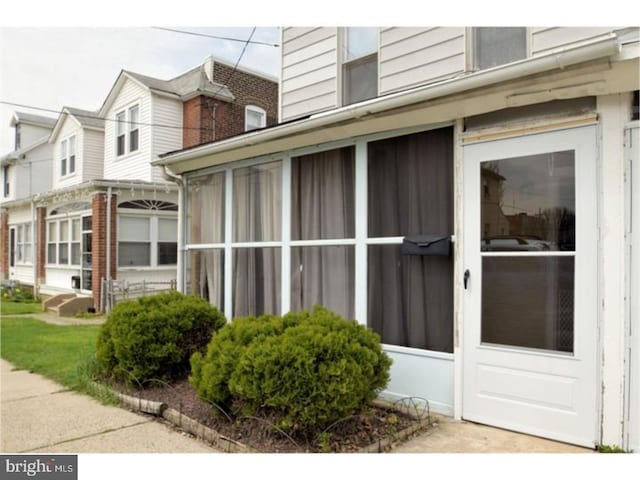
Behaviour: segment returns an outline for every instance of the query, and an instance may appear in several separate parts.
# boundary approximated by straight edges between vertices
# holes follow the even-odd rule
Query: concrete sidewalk
[[[74,452],[79,453],[216,452],[205,444],[149,418],[115,407],[104,406],[87,396],[65,391],[63,387],[39,375],[14,370],[8,362],[0,359],[0,397],[1,405],[0,428],[0,450],[4,452]],[[487,426],[438,416],[437,426],[392,450],[399,453],[510,453],[530,453],[534,452],[557,453],[592,453],[592,450]],[[88,319],[65,318],[46,313],[15,315],[16,316],[33,317],[46,322],[61,325],[96,324],[104,322],[104,318]]]
[[[173,430],[149,417],[141,416],[116,407],[102,405],[88,396],[67,391],[61,386],[39,375],[13,369],[10,363],[0,359],[0,451],[7,453],[45,452],[56,453],[218,453],[213,449],[195,439]]]

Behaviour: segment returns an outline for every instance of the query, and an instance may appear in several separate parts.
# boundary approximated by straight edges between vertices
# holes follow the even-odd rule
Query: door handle
[[[466,290],[468,287],[468,282],[470,277],[470,273],[469,269],[466,269],[463,276],[464,289]]]

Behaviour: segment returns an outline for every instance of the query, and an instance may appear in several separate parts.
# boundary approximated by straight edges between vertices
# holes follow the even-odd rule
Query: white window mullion
[[[282,223],[281,227],[282,229],[281,236],[282,240],[281,255],[281,309],[282,315],[290,310],[291,298],[291,253],[290,249],[291,221],[291,157],[286,155],[282,162]]]
[[[154,267],[158,266],[158,242],[159,238],[158,219],[156,216],[150,217],[150,240],[150,266]]]
[[[355,229],[356,242],[355,251],[355,317],[358,323],[365,325],[367,324],[367,227],[368,216],[367,209],[368,207],[367,180],[367,145],[365,141],[359,139],[355,146],[355,222],[356,220]]]
[[[224,309],[225,315],[228,321],[233,320],[233,308],[232,304],[233,298],[233,291],[232,286],[233,278],[232,265],[233,267],[232,256],[233,254],[232,247],[233,207],[232,203],[233,197],[233,170],[227,167],[226,172],[225,199],[225,229],[224,237],[225,241],[224,268],[224,283],[225,287],[224,296]]]

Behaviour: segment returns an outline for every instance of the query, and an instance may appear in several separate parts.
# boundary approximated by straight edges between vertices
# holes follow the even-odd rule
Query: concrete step
[[[57,307],[65,301],[72,298],[76,298],[76,294],[72,293],[66,293],[62,294],[58,294],[53,296],[49,298],[43,302],[43,310],[48,311],[53,308]]]

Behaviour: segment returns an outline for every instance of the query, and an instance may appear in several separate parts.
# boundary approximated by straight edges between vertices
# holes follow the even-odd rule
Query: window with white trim
[[[347,105],[373,98],[378,95],[378,27],[346,27],[344,31],[342,77],[342,104]]]
[[[80,217],[71,217],[62,219],[50,220],[47,225],[47,264],[65,266],[69,265],[74,266],[79,266],[81,262],[81,221]]]
[[[473,30],[473,60],[474,70],[481,70],[490,68],[526,58],[527,49],[526,44],[527,31],[526,27],[475,27]]]
[[[116,113],[116,156],[120,156],[137,151],[139,148],[139,105],[137,104],[126,109]]]
[[[64,140],[61,143],[60,173],[62,177],[73,174],[75,172],[76,164],[76,136],[74,135]]]
[[[2,170],[3,172],[3,196],[7,198],[10,194],[10,188],[9,169],[9,165],[5,165]]]
[[[16,262],[20,264],[32,264],[32,246],[31,223],[16,225]]]
[[[121,156],[125,154],[126,135],[125,131],[126,113],[123,111],[116,114],[116,119],[117,123],[116,130],[116,155]]]
[[[118,267],[158,267],[177,264],[177,218],[171,217],[119,214],[118,241]]]
[[[266,127],[266,111],[260,107],[253,105],[247,105],[245,108],[245,131],[249,131]]]

